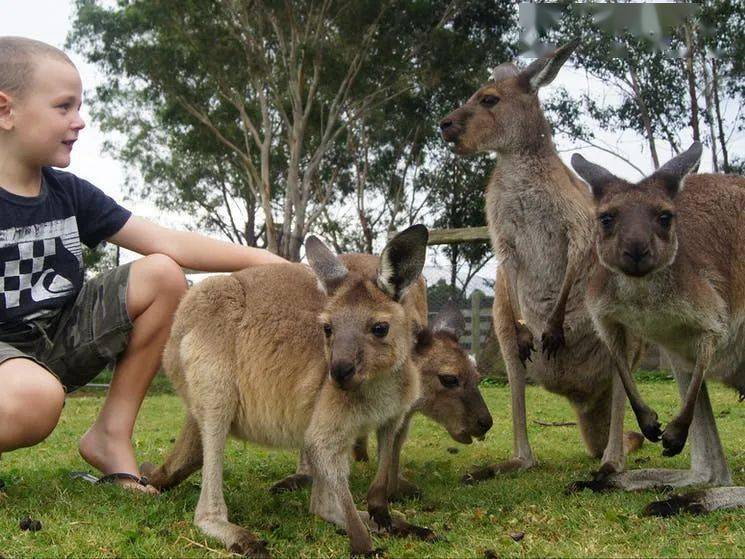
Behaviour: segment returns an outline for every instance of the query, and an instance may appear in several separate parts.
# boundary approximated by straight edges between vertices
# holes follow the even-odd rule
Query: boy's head
[[[82,97],[82,86],[79,74],[71,60],[62,51],[42,42],[20,37],[0,37],[0,148],[18,163],[29,168],[47,166],[65,167],[69,165],[72,146],[84,124],[79,113]]]

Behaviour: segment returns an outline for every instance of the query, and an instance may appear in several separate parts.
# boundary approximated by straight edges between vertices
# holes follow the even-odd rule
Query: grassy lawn
[[[433,545],[405,539],[375,538],[391,557],[483,557],[487,549],[501,556],[745,556],[745,511],[716,512],[705,517],[687,516],[669,519],[639,517],[644,504],[661,496],[655,492],[563,495],[564,485],[586,475],[598,464],[584,454],[576,427],[547,427],[529,423],[532,446],[542,464],[531,472],[508,475],[476,486],[462,487],[458,479],[473,465],[509,457],[511,446],[508,387],[488,386],[483,389],[496,422],[485,440],[466,447],[451,441],[441,429],[422,417],[416,419],[403,458],[406,476],[420,486],[426,497],[397,505],[413,522],[433,528],[442,539]],[[68,479],[68,471],[86,469],[75,445],[102,403],[101,395],[69,398],[59,427],[47,441],[34,448],[6,454],[0,463],[0,477],[8,484],[6,496],[0,496],[0,555],[7,557],[221,557],[231,555],[191,525],[199,490],[198,474],[169,493],[155,498]],[[272,482],[293,471],[296,459],[292,453],[269,451],[231,440],[226,461],[226,496],[231,518],[268,540],[273,557],[338,557],[348,555],[348,539],[308,512],[309,491],[274,497],[266,491]],[[160,462],[179,428],[183,413],[179,398],[159,389],[145,402],[134,441],[141,459]],[[720,430],[736,483],[745,485],[745,436],[741,430],[745,417],[745,404],[738,404],[736,394],[717,385],[710,386]],[[528,417],[548,422],[573,421],[567,402],[536,387],[528,387]],[[664,421],[672,417],[678,401],[674,383],[649,378],[639,385]],[[648,443],[629,459],[629,467],[686,467],[689,453],[663,460],[660,447]],[[354,464],[351,488],[360,509],[374,469],[371,464]],[[43,529],[35,533],[20,531],[19,520],[28,515],[43,522]],[[514,541],[510,534],[524,532],[522,541]]]

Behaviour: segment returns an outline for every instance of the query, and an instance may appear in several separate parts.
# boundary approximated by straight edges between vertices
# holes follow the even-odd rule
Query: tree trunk
[[[704,95],[706,103],[706,109],[705,113],[710,135],[713,166],[714,173],[719,171],[717,152],[717,140],[715,130],[713,112],[713,104],[712,84],[705,55],[706,54],[702,53],[702,63],[704,83]]]
[[[635,101],[639,108],[643,126],[647,135],[647,139],[650,149],[652,159],[655,170],[660,166],[651,124],[648,108],[639,89],[637,75],[633,67],[629,63],[629,70],[633,88],[635,95]]]
[[[716,58],[712,58],[712,79],[714,103],[715,107],[720,142],[723,158],[723,172],[728,173],[731,171],[728,154],[726,141],[724,131],[723,121],[721,115],[719,92],[718,68],[718,63]]]
[[[688,78],[688,83],[691,106],[691,118],[690,123],[692,128],[694,141],[700,141],[699,118],[698,104],[694,71],[694,46],[690,26],[690,22],[687,22],[684,27],[687,50],[685,62],[686,73]]]

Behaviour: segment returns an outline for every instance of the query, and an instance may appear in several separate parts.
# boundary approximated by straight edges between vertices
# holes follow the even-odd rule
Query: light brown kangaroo
[[[625,401],[624,388],[613,373],[611,356],[594,331],[590,317],[584,306],[584,291],[592,257],[592,202],[587,189],[560,160],[553,144],[550,127],[540,106],[537,91],[551,82],[577,45],[576,41],[557,49],[550,57],[537,59],[521,72],[509,62],[495,68],[492,81],[477,91],[465,104],[440,121],[442,136],[460,156],[480,152],[497,152],[496,166],[486,189],[487,220],[493,247],[500,264],[496,277],[493,322],[510,383],[513,426],[513,459],[474,471],[464,481],[482,480],[500,472],[530,468],[536,463],[528,440],[525,401],[526,372],[550,391],[567,397],[577,414],[580,431],[590,455],[602,458],[601,471],[621,471],[624,466],[623,418]],[[533,332],[542,332],[542,351],[532,358]],[[628,439],[631,450],[642,441],[640,436]]]
[[[400,474],[400,454],[406,439],[410,422],[415,413],[420,412],[444,426],[453,439],[463,444],[470,444],[473,438],[482,438],[494,423],[478,387],[480,376],[473,361],[458,342],[465,329],[465,319],[457,306],[451,303],[445,304],[433,321],[431,329],[419,324],[427,318],[426,285],[421,281],[412,286],[406,296],[407,301],[413,301],[416,308],[418,334],[413,356],[414,361],[421,374],[422,395],[407,414],[396,437],[389,475],[388,497],[391,501],[420,495],[419,488]],[[271,488],[271,492],[292,491],[311,484],[312,478],[307,460],[301,456],[296,473],[281,480]],[[373,277],[378,265],[378,257],[366,254],[352,254],[338,257],[348,269]],[[367,436],[357,439],[354,448],[355,459],[359,459],[361,455],[367,456]]]
[[[306,240],[306,252],[311,268],[301,264],[268,265],[205,280],[190,290],[179,307],[164,355],[164,368],[187,407],[187,421],[174,448],[162,466],[151,474],[151,483],[160,488],[172,487],[202,466],[202,487],[194,522],[207,534],[219,539],[234,552],[266,556],[266,545],[245,529],[229,522],[222,487],[224,448],[228,434],[266,446],[302,449],[313,474],[310,511],[348,531],[353,555],[372,553],[372,542],[366,525],[400,535],[413,534],[429,540],[433,532],[407,524],[399,513],[391,517],[386,496],[396,431],[420,394],[420,375],[412,360],[414,318],[401,301],[410,285],[417,281],[424,263],[428,230],[418,224],[397,235],[384,248],[375,280],[350,270],[314,236]],[[368,513],[357,512],[348,485],[348,458],[356,436],[375,429],[381,446],[377,473],[368,491]]]
[[[686,175],[698,166],[702,151],[699,142],[638,183],[629,183],[575,154],[571,165],[590,184],[597,205],[596,246],[599,264],[590,279],[587,302],[598,331],[611,350],[641,429],[648,439],[662,442],[666,457],[681,452],[691,426],[692,469],[688,471],[666,470],[638,470],[595,480],[588,485],[596,489],[611,487],[630,489],[665,486],[679,487],[701,483],[731,485],[731,477],[723,452],[703,378],[715,378],[745,394],[745,177],[713,174]],[[639,337],[659,343],[672,358],[683,404],[679,412],[661,432],[656,413],[643,401],[635,385],[626,357],[631,342]],[[681,508],[698,512],[745,505],[745,488],[728,487],[699,492],[648,506],[649,514],[670,514]]]

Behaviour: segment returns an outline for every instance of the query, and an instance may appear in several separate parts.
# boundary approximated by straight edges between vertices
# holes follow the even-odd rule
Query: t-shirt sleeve
[[[78,177],[74,177],[74,185],[76,209],[76,218],[81,241],[92,249],[101,242],[118,232],[132,215],[130,211],[121,206],[117,202],[91,183]]]

